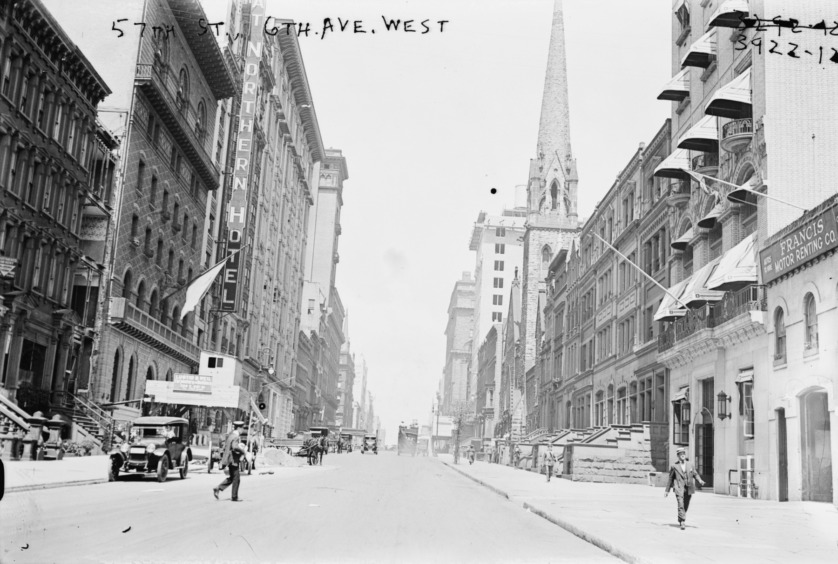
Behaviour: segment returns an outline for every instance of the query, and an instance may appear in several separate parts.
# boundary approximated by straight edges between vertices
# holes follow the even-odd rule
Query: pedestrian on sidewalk
[[[241,501],[238,496],[238,492],[240,481],[240,461],[246,452],[246,448],[240,441],[240,431],[244,425],[244,421],[235,421],[233,424],[234,429],[228,436],[225,442],[221,462],[221,468],[227,468],[229,473],[226,479],[213,489],[213,495],[219,500],[219,493],[232,484],[232,501]]]
[[[678,513],[678,520],[681,529],[685,530],[685,521],[691,498],[696,490],[696,481],[703,487],[704,482],[697,473],[693,466],[686,461],[686,448],[680,447],[676,449],[677,461],[671,466],[669,474],[669,480],[665,492],[665,497],[668,496],[670,489],[674,489],[677,501]]]
[[[547,482],[550,482],[556,460],[555,454],[552,450],[552,444],[548,443],[547,446],[547,450],[544,455],[544,464],[546,468]]]

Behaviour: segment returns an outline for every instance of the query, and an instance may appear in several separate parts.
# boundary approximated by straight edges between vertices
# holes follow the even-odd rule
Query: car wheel
[[[117,460],[111,460],[108,472],[108,481],[110,482],[117,481],[119,477],[120,465]]]
[[[164,455],[159,459],[157,467],[157,482],[165,482],[168,473],[169,465],[168,461],[168,457]]]
[[[180,478],[183,479],[187,476],[189,462],[188,457],[185,453],[182,457],[182,465],[179,471]]]

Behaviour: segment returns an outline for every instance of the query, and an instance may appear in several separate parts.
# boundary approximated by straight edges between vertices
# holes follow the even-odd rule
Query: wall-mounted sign
[[[213,379],[211,375],[189,374],[173,374],[173,391],[178,392],[188,392],[212,394],[212,383]]]
[[[832,206],[800,224],[797,228],[791,231],[760,252],[760,263],[763,283],[767,283],[796,268],[806,262],[831,249],[838,247],[838,225],[835,214],[836,207]]]
[[[251,33],[244,45],[244,60],[243,83],[233,171],[232,190],[227,211],[227,254],[236,252],[226,263],[222,284],[221,311],[236,311],[243,260],[241,251],[246,225],[246,215],[253,143],[254,118],[257,102],[257,92],[260,78],[259,67],[263,48],[264,6],[263,2],[252,2],[250,6],[250,25]]]

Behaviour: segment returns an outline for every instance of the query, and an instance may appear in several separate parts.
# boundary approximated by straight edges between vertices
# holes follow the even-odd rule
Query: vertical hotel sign
[[[238,252],[242,247],[246,224],[246,216],[253,138],[253,131],[259,76],[259,65],[262,52],[263,32],[265,13],[264,0],[253,0],[250,4],[250,32],[244,43],[244,73],[239,120],[236,143],[231,197],[227,208],[227,255],[234,253],[225,266],[222,289],[221,311],[235,311],[242,277],[241,270],[243,253]]]

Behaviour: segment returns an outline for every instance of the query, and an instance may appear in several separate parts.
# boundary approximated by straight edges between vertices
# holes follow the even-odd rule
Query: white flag
[[[193,311],[209,289],[213,282],[228,260],[234,253],[228,256],[191,282],[186,291],[186,295],[180,319],[183,320],[189,313]]]

